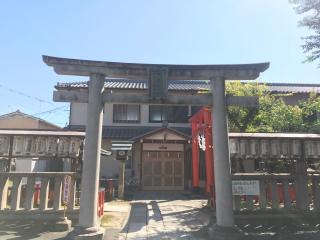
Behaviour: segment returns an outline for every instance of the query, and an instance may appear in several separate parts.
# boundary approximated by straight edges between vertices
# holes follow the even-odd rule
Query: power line
[[[48,114],[49,114],[59,111],[65,111],[64,107],[65,108],[69,106],[66,105],[64,106],[63,106],[52,109],[41,112],[39,112],[34,114],[30,114],[22,113],[28,115],[26,116],[21,115],[18,117],[23,118],[29,118],[30,116],[33,117],[39,117],[39,115]],[[9,116],[11,115],[7,116],[9,114],[5,114],[0,116],[3,117],[7,118],[7,119],[16,117],[15,115]],[[14,113],[13,111],[12,113],[8,113],[10,114]]]
[[[32,114],[32,116],[42,115],[43,114],[52,113],[64,108],[68,107],[69,106],[61,106],[63,107],[59,107],[45,111],[37,113]]]
[[[37,97],[29,95],[23,92],[19,91],[6,87],[1,84],[0,83],[0,88],[1,88],[10,92],[26,97],[30,99],[38,101],[38,102],[50,104],[50,105],[55,106],[52,102],[47,101]]]

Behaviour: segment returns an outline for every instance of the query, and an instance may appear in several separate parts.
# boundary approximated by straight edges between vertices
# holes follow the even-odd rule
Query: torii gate
[[[269,67],[269,63],[229,65],[175,65],[153,64],[121,63],[72,59],[43,56],[43,60],[48,66],[52,66],[57,74],[67,75],[84,76],[90,77],[88,92],[59,91],[54,93],[54,100],[65,102],[87,102],[86,145],[84,151],[84,160],[81,191],[79,225],[74,233],[78,238],[90,239],[90,237],[103,237],[103,230],[99,228],[96,214],[98,190],[98,183],[100,168],[100,154],[102,131],[103,107],[105,102],[128,103],[141,103],[181,105],[191,105],[212,106],[214,119],[213,126],[213,140],[216,147],[214,152],[215,166],[214,170],[216,199],[216,214],[217,222],[212,231],[222,240],[233,234],[237,237],[237,232],[234,222],[231,179],[226,106],[230,104],[246,106],[257,104],[257,98],[228,96],[225,95],[225,80],[253,80]],[[148,90],[142,95],[127,94],[115,94],[104,89],[105,77],[133,79],[145,79],[149,81]],[[209,80],[211,84],[211,93],[200,95],[188,95],[188,96],[168,94],[168,80]]]

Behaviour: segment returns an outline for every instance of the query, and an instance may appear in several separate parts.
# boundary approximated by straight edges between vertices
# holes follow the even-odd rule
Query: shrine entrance
[[[84,150],[84,163],[83,167],[80,206],[81,204],[79,219],[79,229],[75,230],[74,234],[83,236],[89,231],[96,230],[89,235],[99,240],[103,238],[103,229],[100,230],[96,212],[97,206],[98,188],[97,184],[100,168],[100,153],[102,133],[103,109],[104,103],[147,104],[170,105],[212,106],[214,118],[212,125],[213,133],[213,144],[218,147],[214,150],[215,167],[214,171],[216,199],[216,215],[217,221],[214,229],[222,239],[227,239],[230,233],[237,233],[234,221],[229,149],[227,118],[227,105],[256,106],[258,101],[256,97],[226,96],[225,91],[225,80],[253,80],[269,67],[269,63],[224,65],[180,65],[127,63],[94,61],[43,56],[43,60],[47,65],[52,66],[57,74],[90,77],[88,90],[77,92],[70,90],[54,92],[54,100],[64,102],[78,102],[87,103],[86,146]],[[126,92],[118,93],[106,90],[105,85],[106,78],[113,78],[138,79],[148,80],[148,89],[142,90],[140,95]],[[211,93],[201,93],[201,88],[197,94],[181,95],[168,91],[168,84],[170,80],[184,81],[189,80],[210,80],[211,88]],[[165,181],[161,176],[161,180],[155,180],[156,184]]]
[[[189,137],[170,128],[161,128],[138,138],[136,140],[140,141],[142,150],[141,157],[141,186],[142,190],[185,190],[185,148],[189,141]]]
[[[144,151],[143,153],[142,166],[142,186],[143,190],[184,190],[184,152],[178,152],[156,151]]]

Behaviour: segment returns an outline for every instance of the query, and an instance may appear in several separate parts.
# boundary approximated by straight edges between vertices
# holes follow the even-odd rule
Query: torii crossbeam
[[[54,93],[54,101],[88,102],[86,133],[86,146],[84,150],[84,160],[81,191],[79,225],[83,230],[82,232],[87,233],[89,229],[96,229],[97,235],[101,234],[96,216],[98,189],[98,180],[100,168],[100,155],[103,109],[104,102],[135,103],[201,105],[212,105],[214,118],[213,127],[213,142],[216,147],[214,152],[216,204],[216,214],[217,222],[214,229],[224,239],[236,232],[234,223],[231,183],[231,176],[228,140],[227,113],[226,109],[227,103],[242,105],[256,105],[256,101],[248,98],[231,97],[227,98],[225,94],[225,80],[253,80],[269,67],[269,63],[225,65],[177,65],[155,64],[123,63],[116,62],[94,61],[43,56],[43,60],[48,66],[52,66],[57,74],[67,75],[84,76],[90,77],[89,90],[80,95],[70,91]],[[105,77],[148,80],[148,90],[140,96],[125,94],[118,95],[104,90]],[[180,97],[168,92],[168,80],[208,80],[211,84],[211,93],[202,95]],[[77,230],[80,236],[81,231]]]

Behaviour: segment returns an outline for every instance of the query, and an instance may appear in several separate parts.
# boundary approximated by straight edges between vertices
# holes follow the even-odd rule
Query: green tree
[[[235,106],[229,106],[228,108],[229,128],[233,131],[240,132],[244,132],[248,130],[253,128],[253,124],[255,121],[256,116],[258,112],[258,108],[250,108]],[[239,81],[228,81],[226,84],[226,92],[228,95],[241,96],[258,96],[259,100],[269,93],[266,86],[256,83],[258,82],[243,83]]]
[[[256,83],[242,83],[239,81],[229,81],[226,85],[226,90],[227,94],[239,96],[258,96],[259,100],[259,104],[258,108],[253,109],[235,106],[228,106],[229,127],[230,131],[241,132],[307,132],[320,133],[320,121],[318,115],[320,112],[320,97],[313,92],[306,101],[302,101],[297,105],[286,105],[283,99],[285,96],[277,94],[272,94],[265,85]]]
[[[253,128],[252,130],[259,132],[297,132],[301,131],[301,127],[303,123],[302,113],[302,109],[298,106],[286,105],[282,97],[278,97],[275,95],[269,94],[258,99],[260,104],[258,113],[256,116]]]
[[[295,7],[296,13],[304,15],[303,19],[299,22],[300,26],[306,27],[314,32],[310,35],[303,38],[306,44],[302,45],[304,53],[308,53],[306,61],[311,62],[316,60],[320,58],[320,0],[289,0]]]
[[[303,124],[303,131],[308,132],[320,133],[320,97],[315,93],[311,93],[307,101],[301,101],[299,105],[299,106],[302,110]]]

